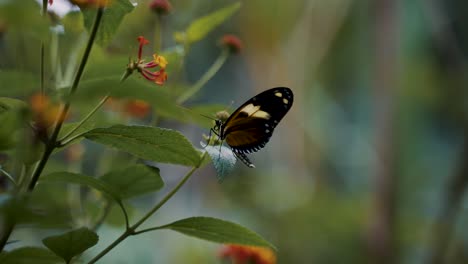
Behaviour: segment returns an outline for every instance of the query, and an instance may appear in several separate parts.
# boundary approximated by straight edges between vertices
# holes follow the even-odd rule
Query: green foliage
[[[123,199],[131,198],[137,196],[148,193],[152,193],[161,189],[164,185],[164,183],[160,176],[158,168],[148,166],[141,164],[136,164],[120,170],[112,171],[100,177],[100,180],[105,182],[114,188],[118,192],[120,197]]]
[[[0,252],[0,263],[5,264],[28,264],[32,263],[43,264],[64,264],[63,260],[58,257],[52,252],[48,250],[43,248],[33,247],[23,247],[7,252]]]
[[[134,8],[131,2],[127,0],[114,0],[109,7],[106,7],[104,12],[103,21],[99,29],[96,41],[102,46],[108,44],[113,38],[119,26],[123,20],[126,14],[130,13]],[[95,19],[96,14],[96,10],[92,9],[87,9],[83,11],[84,24],[89,33],[93,26]]]
[[[43,244],[57,255],[64,259],[66,263],[70,263],[71,259],[76,256],[82,253],[97,243],[99,239],[98,235],[94,232],[88,229],[83,227],[60,235],[48,237],[42,240]]]
[[[14,111],[5,111],[1,113],[0,114],[0,122],[2,125],[0,128],[0,150],[4,150],[11,149],[15,144],[17,140],[15,140],[15,132],[16,132],[18,128],[17,115]]]
[[[141,158],[164,163],[169,163],[190,166],[197,166],[200,162],[200,154],[193,146],[183,135],[176,131],[168,129],[140,126],[128,126],[119,125],[108,128],[100,128],[92,130],[85,134],[86,138],[94,141],[129,153]]]
[[[260,246],[267,247],[277,250],[274,246],[259,235],[252,231],[238,224],[231,222],[209,217],[192,217],[177,221],[161,227],[158,229],[170,229],[184,234],[190,236],[214,242],[228,244],[238,244]]]
[[[208,34],[234,14],[241,6],[241,2],[237,2],[214,12],[210,14],[197,19],[190,24],[184,32],[177,32],[174,37],[179,42],[189,45],[202,39]]]
[[[56,182],[71,183],[83,185],[100,191],[114,199],[116,202],[120,203],[121,199],[119,192],[110,185],[105,182],[95,178],[85,175],[76,173],[66,172],[55,172],[42,177],[40,182]]]
[[[1,113],[8,110],[16,110],[27,109],[28,107],[27,103],[21,100],[13,98],[5,97],[0,97],[0,113]]]

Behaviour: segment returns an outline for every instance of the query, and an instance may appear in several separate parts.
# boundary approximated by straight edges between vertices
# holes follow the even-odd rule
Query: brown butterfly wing
[[[226,140],[226,142],[236,153],[250,153],[256,151],[264,147],[269,140],[276,126],[290,109],[293,102],[293,93],[289,88],[283,87],[277,87],[265,91],[250,99],[240,107],[222,124],[220,138]]]

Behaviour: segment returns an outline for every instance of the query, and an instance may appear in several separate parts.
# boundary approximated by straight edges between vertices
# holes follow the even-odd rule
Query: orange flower
[[[40,128],[45,129],[49,128],[54,123],[58,116],[60,111],[60,105],[52,103],[48,97],[44,95],[40,94],[34,94],[30,99],[30,103],[33,116],[33,121],[35,122],[36,126]]]
[[[143,118],[147,116],[150,112],[151,106],[146,102],[142,100],[131,100],[126,103],[125,108],[125,112],[129,114],[130,116],[138,118]]]
[[[232,245],[225,245],[222,249],[219,256],[223,259],[231,260],[233,264],[276,264],[276,256],[272,250],[268,248],[254,246],[250,246],[238,245],[230,244]]]
[[[167,79],[167,73],[164,71],[168,63],[166,59],[162,56],[156,55],[158,54],[153,54],[153,61],[145,62],[142,58],[142,50],[143,46],[148,44],[150,42],[142,36],[140,36],[137,38],[139,42],[139,47],[137,60],[130,62],[127,66],[127,73],[131,73],[136,70],[146,79],[154,82],[159,85],[163,85]],[[159,68],[159,70],[153,72],[148,69]]]

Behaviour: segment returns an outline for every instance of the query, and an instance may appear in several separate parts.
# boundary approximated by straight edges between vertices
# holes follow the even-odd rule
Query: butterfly
[[[236,157],[246,165],[251,168],[255,167],[246,154],[255,152],[264,147],[272,135],[275,128],[290,109],[293,103],[293,94],[290,88],[282,87],[275,87],[262,92],[248,100],[231,114],[224,122],[218,119],[211,131],[228,144]]]

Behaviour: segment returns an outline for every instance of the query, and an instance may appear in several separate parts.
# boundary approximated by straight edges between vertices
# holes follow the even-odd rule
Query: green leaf
[[[37,76],[33,75],[32,73],[24,72],[9,70],[0,70],[0,87],[3,87],[0,92],[1,96],[21,96],[28,95],[37,90],[38,81]]]
[[[214,242],[228,244],[237,244],[258,246],[269,247],[276,250],[274,246],[259,235],[252,231],[238,224],[224,220],[208,217],[193,217],[189,218],[186,218],[161,227],[158,229],[169,229],[191,236]]]
[[[106,194],[111,197],[119,203],[121,203],[121,198],[117,190],[116,190],[111,186],[105,182],[95,178],[85,175],[76,173],[66,172],[55,172],[41,177],[39,183],[44,182],[44,183],[49,182],[58,182],[71,183],[83,185],[93,188]]]
[[[28,108],[28,104],[25,102],[21,100],[13,98],[5,97],[0,97],[0,113],[10,110],[17,110],[26,109]]]
[[[175,37],[177,41],[182,43],[189,44],[196,42],[202,39],[209,33],[225,21],[237,11],[241,6],[240,2],[237,2],[224,8],[218,10],[210,14],[197,19],[191,23],[184,33],[176,33]]]
[[[58,257],[52,252],[48,250],[43,248],[33,247],[23,247],[7,252],[2,252],[0,255],[0,263],[5,264],[28,264],[32,263],[37,264],[52,264],[59,263],[63,264],[63,260]]]
[[[107,45],[111,41],[122,21],[125,15],[131,12],[134,8],[131,2],[127,0],[113,0],[111,5],[105,8],[104,13],[96,38],[97,43],[102,46]],[[96,10],[91,8],[83,10],[84,23],[87,30],[90,32],[93,26],[94,21],[96,16]]]
[[[211,158],[214,166],[217,173],[218,180],[221,181],[228,175],[233,171],[236,163],[236,158],[231,149],[221,145],[213,146],[210,145],[205,147],[205,149],[208,153]]]
[[[200,154],[186,138],[180,133],[174,130],[142,126],[128,126],[119,125],[108,128],[102,128],[94,129],[84,135],[88,139],[129,153],[141,158],[158,162],[176,164],[190,166],[198,166],[200,161]]]
[[[12,148],[16,145],[18,136],[15,132],[19,129],[18,123],[18,119],[16,113],[13,111],[6,111],[1,113],[0,114],[0,150],[7,150]]]
[[[37,188],[33,194],[23,195],[20,197],[14,197],[4,196],[0,204],[0,212],[7,216],[19,226],[22,225],[27,225],[28,227],[41,228],[69,228],[72,220],[69,204],[61,206],[67,202],[63,200],[63,197],[67,197],[67,189],[49,189]],[[63,195],[56,197],[59,192]],[[48,191],[47,196],[43,194]]]
[[[106,174],[99,178],[101,180],[107,183],[119,192],[120,197],[124,199],[133,197],[147,193],[156,191],[160,189],[164,186],[164,182],[160,176],[158,168],[147,166],[142,164],[138,164],[126,168],[121,170],[113,171]]]
[[[57,255],[64,259],[66,263],[70,263],[70,261],[73,257],[78,255],[82,253],[93,246],[97,244],[99,238],[97,234],[87,228],[83,227],[60,235],[48,237],[42,240],[43,244]]]

